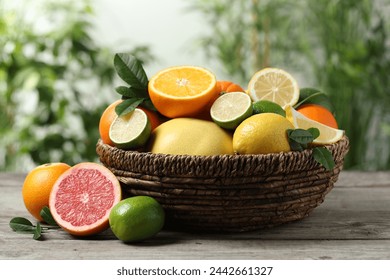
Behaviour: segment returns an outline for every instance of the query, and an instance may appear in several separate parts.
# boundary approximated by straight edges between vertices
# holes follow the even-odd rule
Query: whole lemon
[[[294,129],[293,125],[285,118],[279,114],[271,113],[263,113],[261,114],[253,115],[242,122],[235,131],[233,137],[233,148],[235,153],[240,154],[262,154],[284,152],[290,151],[290,147],[287,135],[287,129]]]
[[[152,133],[149,145],[149,151],[156,153],[180,155],[210,155],[233,154],[232,135],[228,132],[213,122],[192,118],[175,118],[164,123],[157,127]]]

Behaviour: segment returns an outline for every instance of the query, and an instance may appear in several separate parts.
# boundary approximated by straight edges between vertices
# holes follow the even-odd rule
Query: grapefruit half
[[[66,231],[73,235],[80,236],[86,236],[96,234],[103,231],[109,227],[109,215],[111,210],[121,199],[121,190],[120,183],[112,172],[105,167],[96,163],[88,162],[84,163],[80,163],[72,167],[62,174],[55,183],[50,194],[49,207],[52,215],[58,225]]]

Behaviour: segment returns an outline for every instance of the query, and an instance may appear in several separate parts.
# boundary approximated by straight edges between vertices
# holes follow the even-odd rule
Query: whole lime
[[[126,198],[115,205],[110,212],[109,223],[112,231],[117,238],[125,242],[134,242],[147,239],[155,235],[163,228],[165,220],[165,214],[164,210],[157,200],[148,196],[136,196],[134,197]]]
[[[286,113],[280,105],[271,101],[267,100],[259,100],[261,101],[254,102],[253,105],[253,112],[254,114],[269,113],[275,113],[280,115],[284,117],[286,116]]]

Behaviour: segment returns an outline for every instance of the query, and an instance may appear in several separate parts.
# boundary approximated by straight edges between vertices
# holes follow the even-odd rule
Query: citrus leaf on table
[[[141,62],[137,58],[130,54],[124,53],[117,53],[114,58],[114,66],[119,77],[129,85],[134,88],[141,89],[147,89],[148,83],[148,79]]]
[[[40,212],[40,214],[43,219],[48,225],[57,226],[58,226],[56,222],[52,216],[50,211],[48,207],[46,205],[45,208],[44,206]]]
[[[54,219],[53,219],[48,207],[47,206],[41,209],[40,215],[44,218],[45,222],[49,224],[51,226],[42,226],[40,222],[37,222],[36,226],[33,225],[28,219],[21,217],[16,217],[12,218],[9,224],[10,226],[15,232],[25,234],[33,234],[33,240],[37,240],[41,239],[43,232],[47,230],[55,228],[59,228],[59,226],[55,223]],[[50,221],[50,216],[53,221],[54,222]]]
[[[34,235],[33,234],[33,239],[36,240],[40,239],[42,235],[42,228],[40,223],[38,222],[35,228]]]
[[[28,219],[21,217],[16,217],[12,219],[11,220],[9,224],[12,229],[17,232],[23,232],[32,233],[35,231],[35,227]]]
[[[334,168],[335,164],[332,154],[329,150],[324,147],[317,147],[313,149],[313,155],[314,159],[328,170],[332,170]]]

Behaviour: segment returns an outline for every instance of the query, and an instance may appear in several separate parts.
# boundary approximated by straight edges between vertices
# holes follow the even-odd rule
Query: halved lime
[[[286,115],[286,113],[280,105],[274,102],[267,100],[259,100],[261,101],[254,102],[253,105],[253,114],[268,113],[275,113],[283,116],[284,118]]]
[[[235,129],[242,121],[251,116],[253,111],[251,98],[248,94],[241,92],[230,92],[226,93],[219,97],[217,99],[213,104],[210,110],[210,114],[213,121],[221,127],[227,129]]]
[[[109,134],[110,139],[114,143],[116,147],[123,149],[133,149],[141,147],[148,141],[151,131],[151,125],[149,120],[146,114],[143,110],[136,108],[135,110],[129,113],[122,116],[117,116],[113,122],[110,127]]]

